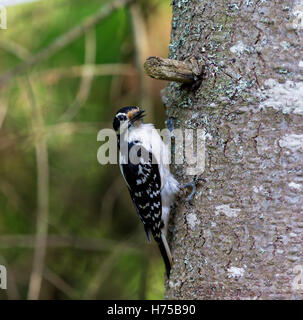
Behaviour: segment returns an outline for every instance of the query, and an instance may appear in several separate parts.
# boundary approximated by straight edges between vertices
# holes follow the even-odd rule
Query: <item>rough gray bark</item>
[[[296,266],[303,265],[303,106],[303,20],[303,5],[301,1],[242,0],[238,1],[214,0],[177,0],[172,3],[173,15],[170,51],[170,59],[185,60],[194,57],[206,63],[206,77],[200,86],[191,88],[172,81],[162,94],[168,117],[175,118],[175,127],[188,128],[205,128],[207,134],[205,172],[201,175],[205,180],[199,187],[192,206],[185,203],[185,196],[179,199],[171,223],[171,245],[174,261],[171,277],[167,284],[167,298],[175,299],[303,299],[303,289],[298,280]],[[186,165],[172,167],[179,181],[189,182],[190,178],[185,175]]]

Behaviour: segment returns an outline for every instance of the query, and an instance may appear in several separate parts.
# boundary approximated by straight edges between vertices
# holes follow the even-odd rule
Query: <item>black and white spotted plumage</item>
[[[132,200],[139,216],[142,222],[149,241],[152,235],[158,245],[166,266],[167,276],[169,276],[172,260],[170,250],[166,240],[167,225],[170,206],[177,191],[179,190],[177,182],[170,173],[167,158],[168,158],[167,149],[159,135],[152,133],[154,127],[149,124],[143,124],[141,120],[143,116],[143,112],[136,107],[124,107],[118,111],[114,119],[113,126],[117,133],[118,139],[118,146],[120,150],[120,155],[119,159],[121,172],[126,182]],[[132,161],[130,149],[135,153],[137,161]]]
[[[139,153],[142,149],[148,153],[148,163],[143,160],[138,164],[134,164],[130,163],[121,165],[121,171],[127,183],[131,198],[143,224],[149,241],[150,241],[150,231],[157,242],[161,239],[161,229],[163,226],[163,222],[161,219],[162,208],[160,188],[161,184],[161,179],[158,167],[158,164],[152,164],[152,153],[148,152],[138,141],[137,144]],[[130,147],[134,146],[133,143]]]

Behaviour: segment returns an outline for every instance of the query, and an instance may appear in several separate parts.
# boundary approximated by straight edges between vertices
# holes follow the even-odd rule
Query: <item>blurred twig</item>
[[[123,77],[112,77],[111,82],[109,94],[109,98],[110,104],[115,105],[120,105],[119,97],[120,98],[121,98],[122,92]]]
[[[47,60],[50,57],[68,45],[76,39],[84,34],[87,30],[91,28],[97,24],[102,20],[111,14],[117,9],[130,4],[137,0],[116,0],[114,1],[102,6],[97,12],[90,16],[86,18],[83,22],[76,26],[72,28],[68,31],[54,40],[51,44],[44,48],[40,51],[24,61],[12,69],[8,71],[3,73],[0,77],[0,91],[9,82],[16,76],[25,72],[29,69],[43,61]]]
[[[102,128],[106,128],[112,125],[110,124],[112,123],[100,122],[61,122],[63,123],[58,123],[53,125],[49,125],[44,127],[46,136],[49,138],[54,135],[68,135],[80,132],[82,133],[85,132],[96,132],[96,130],[100,130]]]
[[[138,292],[138,296],[139,300],[145,300],[146,298],[147,286],[148,274],[149,260],[149,256],[148,254],[144,254],[142,258],[143,262],[141,266],[141,275],[139,288]]]
[[[146,31],[146,25],[139,6],[137,4],[133,4],[130,9],[132,20],[134,38],[134,42],[136,53],[136,63],[137,69],[139,73],[140,87],[140,105],[147,113],[150,118],[149,120],[152,121],[152,103],[150,83],[149,78],[145,74],[143,67],[144,62],[148,55],[149,48],[147,32]]]
[[[6,39],[0,41],[0,48],[12,54],[22,60],[24,60],[29,59],[30,55],[30,52],[25,48],[19,44],[11,40]]]
[[[11,300],[20,300],[21,298],[18,288],[17,282],[16,280],[15,273],[12,267],[11,266],[6,264],[9,271],[8,274],[8,286],[7,290],[8,298]]]
[[[30,56],[30,52],[25,48],[21,45],[11,40],[1,40],[0,43],[0,48],[10,53],[16,57],[22,60],[27,60]],[[7,103],[3,103],[0,99],[0,129],[1,129],[3,122],[4,122],[7,110]]]
[[[65,281],[55,273],[49,269],[47,268],[45,268],[44,273],[44,278],[46,279],[57,288],[69,297],[75,297],[77,294],[75,290]]]
[[[57,135],[71,135],[75,133],[91,132],[95,133],[97,129],[103,128],[107,128],[111,126],[111,123],[101,122],[63,122],[65,123],[60,123],[52,125],[45,126],[39,130],[38,135],[45,135],[47,139]],[[2,139],[0,139],[0,151],[20,143],[22,141],[23,148],[27,148],[32,145],[33,142],[37,133],[33,132],[31,134],[15,135],[11,134],[10,136],[6,136]]]
[[[75,100],[72,104],[62,116],[60,121],[69,121],[73,119],[75,115],[76,115],[87,100],[90,92],[93,78],[93,70],[88,66],[94,65],[96,58],[96,35],[95,28],[92,28],[85,33],[85,60],[84,65],[87,67],[82,69],[81,81],[78,92],[76,96]]]
[[[19,195],[13,184],[9,183],[11,182],[7,180],[3,177],[1,177],[0,184],[0,190],[8,200],[10,203],[15,209],[19,207],[22,202],[22,198]]]
[[[96,299],[96,297],[101,286],[106,279],[107,279],[111,272],[113,268],[113,264],[117,261],[125,249],[125,246],[123,242],[121,244],[114,247],[109,256],[105,261],[98,269],[96,273],[92,278],[92,280],[89,284],[86,292],[84,296],[85,299]]]
[[[112,223],[113,214],[113,210],[115,202],[120,196],[121,191],[122,191],[125,186],[121,183],[121,178],[119,175],[109,187],[103,197],[101,206],[100,215],[101,218],[104,224],[109,226],[109,228],[111,227]]]
[[[81,250],[96,251],[106,251],[111,250],[121,242],[112,240],[100,238],[95,239],[91,238],[84,238],[66,235],[67,236],[55,235],[49,235],[47,239],[47,248],[66,248],[70,247]],[[0,248],[2,249],[15,247],[24,248],[32,248],[35,244],[35,236],[31,235],[0,235]],[[140,245],[137,243],[125,242],[125,248],[134,252],[141,252],[145,245]]]
[[[52,69],[43,71],[43,78],[48,84],[52,84],[58,82],[60,78],[73,77],[86,77],[87,74],[91,73],[94,77],[97,76],[122,75],[132,76],[136,75],[136,69],[132,66],[128,64],[121,64],[117,63],[115,64],[102,64],[96,65],[85,64],[87,65],[74,66],[63,68]]]
[[[101,286],[108,277],[112,271],[113,267],[113,266],[125,251],[126,245],[129,242],[133,240],[137,237],[137,232],[133,232],[125,241],[122,241],[117,245],[114,247],[110,254],[104,262],[98,269],[95,275],[96,276],[93,276],[92,280],[89,284],[86,292],[84,296],[85,299],[95,299]]]
[[[6,114],[7,110],[7,103],[3,103],[0,99],[0,130],[2,126],[5,119]]]
[[[29,284],[28,299],[35,300],[39,298],[46,252],[48,227],[49,203],[49,172],[48,157],[47,142],[45,136],[37,134],[35,143],[37,167],[37,227],[35,243],[33,266]],[[43,128],[43,116],[40,107],[36,102],[32,86],[29,79],[26,78],[28,97],[33,110],[33,115],[32,119],[34,131]]]

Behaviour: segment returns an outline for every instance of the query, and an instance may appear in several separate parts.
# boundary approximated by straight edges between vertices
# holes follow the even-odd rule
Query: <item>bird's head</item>
[[[114,118],[113,125],[114,130],[118,133],[123,133],[125,130],[130,129],[139,125],[142,123],[142,119],[145,115],[144,114],[145,110],[141,110],[137,107],[133,106],[129,106],[119,109]]]

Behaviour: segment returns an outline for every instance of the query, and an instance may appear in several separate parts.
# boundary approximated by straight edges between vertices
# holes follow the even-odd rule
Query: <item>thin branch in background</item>
[[[36,102],[33,90],[29,78],[26,78],[28,98],[33,110],[33,115],[32,119],[33,127],[33,131],[37,133],[35,141],[37,168],[37,211],[36,234],[33,265],[32,272],[30,277],[28,295],[28,300],[36,300],[39,298],[45,261],[47,242],[48,226],[49,204],[49,169],[48,158],[47,141],[44,135],[39,135],[39,131],[44,127],[42,111],[40,107]]]
[[[21,45],[11,40],[1,40],[0,43],[0,48],[13,55],[21,60],[25,60],[29,58],[30,56],[30,52],[25,48]],[[6,114],[7,110],[7,104],[0,100],[0,130],[2,126],[5,119]]]
[[[98,292],[102,285],[107,279],[113,269],[113,266],[125,251],[126,247],[125,245],[129,242],[133,241],[137,236],[137,232],[133,232],[125,241],[121,241],[120,244],[115,246],[105,261],[98,269],[95,275],[90,282],[84,296],[85,299],[96,299],[97,297]]]
[[[124,81],[123,77],[112,77],[110,86],[109,95],[109,100],[110,104],[115,105],[120,105],[120,102],[118,98],[120,98],[122,95],[122,91],[123,79]],[[137,76],[137,73],[136,74]]]
[[[100,212],[100,217],[102,220],[103,225],[107,225],[109,229],[111,228],[113,217],[113,213],[114,205],[117,199],[119,198],[124,186],[121,182],[121,178],[119,175],[110,186],[107,191],[104,195],[102,201]]]
[[[93,77],[93,69],[88,66],[94,65],[96,60],[96,32],[94,27],[85,33],[85,60],[84,64],[87,68],[83,68],[83,72],[81,77],[81,81],[78,92],[76,96],[75,100],[67,110],[62,116],[60,120],[63,121],[71,121],[79,111],[88,99],[91,88]]]
[[[4,122],[6,116],[7,110],[7,103],[4,103],[4,102],[0,100],[0,130]]]
[[[49,125],[44,127],[47,138],[50,138],[55,135],[71,135],[75,133],[82,133],[89,132],[94,133],[101,128],[105,128],[111,126],[111,123],[103,122],[64,122],[60,123],[57,123],[53,125]]]
[[[3,73],[0,77],[0,91],[16,76],[24,73],[41,62],[46,60],[78,38],[84,34],[88,30],[93,27],[116,10],[123,7],[129,5],[137,0],[116,0],[114,1],[102,6],[97,12],[90,16],[86,18],[83,22],[76,26],[72,28],[68,31],[54,40],[51,44],[44,48],[40,51],[24,61],[12,69],[8,71]]]
[[[7,291],[8,299],[11,300],[20,300],[21,298],[18,288],[17,282],[16,280],[15,273],[12,266],[6,264],[8,271],[9,269],[8,276],[8,286]]]
[[[7,180],[3,177],[1,177],[0,184],[0,190],[2,193],[7,199],[12,207],[16,209],[22,204],[23,204],[22,199],[15,188],[13,184],[9,183],[11,182]]]
[[[105,122],[94,122],[96,123],[88,122],[65,122],[63,123],[59,123],[52,125],[45,126],[40,130],[39,134],[44,135],[49,139],[55,136],[59,136],[70,135],[79,132],[81,133],[86,132],[92,132],[94,133],[101,128],[109,127],[113,124]],[[9,136],[5,136],[5,139],[0,139],[0,151],[5,149],[16,145],[22,142],[23,148],[29,148],[33,144],[36,134],[33,132],[29,134],[17,135],[12,134]]]
[[[8,52],[22,60],[26,60],[30,58],[30,52],[25,48],[19,44],[9,39],[5,39],[0,41],[0,48]]]
[[[98,269],[96,273],[92,278],[85,293],[83,298],[86,299],[96,299],[97,297],[98,292],[100,288],[104,282],[109,276],[112,270],[115,263],[119,258],[125,249],[124,243],[122,242],[121,244],[114,247],[105,261]]]
[[[64,280],[55,273],[49,269],[47,268],[45,268],[44,273],[44,278],[47,280],[58,289],[62,292],[68,297],[74,297],[78,296],[77,292]]]
[[[146,300],[146,295],[148,283],[148,276],[149,260],[149,256],[148,254],[144,254],[142,258],[143,260],[143,262],[141,266],[141,275],[139,288],[138,293],[138,299],[141,300]]]
[[[19,136],[15,134],[6,134],[6,136],[0,136],[0,150],[3,150],[17,144],[20,140],[20,136]],[[21,140],[22,142],[22,139]]]
[[[70,247],[75,249],[91,251],[112,251],[114,247],[118,246],[120,243],[120,241],[111,240],[102,238],[84,238],[67,235],[64,236],[60,235],[48,235],[47,242],[47,248],[68,248]],[[31,248],[35,246],[35,236],[31,235],[0,235],[0,248],[3,249],[15,247],[22,248]],[[126,249],[135,253],[141,253],[145,248],[148,244],[141,244],[129,242],[124,242]]]
[[[73,66],[64,68],[60,68],[45,70],[42,71],[42,76],[43,80],[49,84],[55,84],[62,78],[84,77],[88,74],[92,74],[94,77],[99,76],[123,75],[126,76],[136,76],[137,73],[135,68],[129,64],[121,64],[117,63],[115,64],[95,64],[93,65],[89,64],[77,66]]]
[[[150,81],[148,77],[146,77],[143,67],[144,62],[148,55],[149,48],[147,32],[146,31],[146,25],[139,6],[133,3],[130,8],[131,15],[132,21],[134,40],[135,49],[136,53],[136,65],[139,73],[140,89],[140,105],[147,113],[150,121],[152,121],[152,101],[151,94]]]

